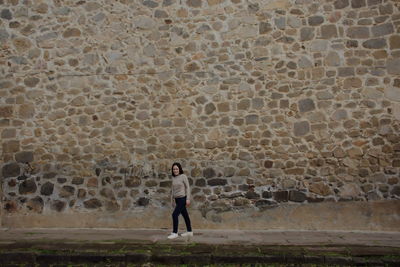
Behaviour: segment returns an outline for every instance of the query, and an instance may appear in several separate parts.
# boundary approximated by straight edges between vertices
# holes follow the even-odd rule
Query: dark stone
[[[215,105],[212,103],[208,103],[205,107],[205,113],[208,115],[214,112],[216,109]]]
[[[100,168],[96,168],[95,170],[96,176],[99,176],[101,173],[101,169]]]
[[[126,179],[125,184],[126,186],[130,188],[134,187],[138,187],[141,183],[141,179],[138,177],[132,177],[128,179]]]
[[[252,115],[248,115],[245,117],[245,121],[247,125],[254,124],[258,124],[259,120],[259,116],[254,114],[250,114]]]
[[[33,152],[31,151],[23,151],[15,154],[15,161],[23,163],[32,162],[34,157],[33,156]]]
[[[216,173],[214,169],[212,168],[207,168],[203,170],[203,176],[208,179],[209,178],[215,177],[216,175]]]
[[[4,19],[11,20],[12,18],[12,14],[10,10],[8,9],[3,9],[0,14],[0,17]]]
[[[267,160],[264,162],[264,167],[267,168],[272,168],[273,164],[273,161]]]
[[[157,18],[167,18],[168,16],[167,12],[166,12],[162,10],[156,10],[155,13],[154,17],[155,16]]]
[[[354,8],[360,8],[366,6],[366,0],[352,0],[351,3],[351,7]]]
[[[35,87],[39,82],[41,80],[35,77],[29,77],[24,79],[24,84],[29,87]]]
[[[19,163],[14,162],[12,163],[10,163],[3,166],[2,171],[2,175],[4,178],[15,177],[20,175],[20,168],[18,164]]]
[[[259,199],[260,197],[260,195],[253,191],[248,191],[245,195],[246,198],[251,199]]]
[[[61,184],[65,183],[67,180],[66,178],[57,178],[57,182]]]
[[[358,173],[360,177],[366,177],[370,174],[369,173],[368,169],[359,169]]]
[[[294,135],[297,136],[302,136],[308,134],[310,130],[310,126],[308,121],[305,121],[301,122],[296,122],[294,125]]]
[[[317,26],[323,23],[324,22],[324,18],[321,16],[313,16],[308,18],[308,22],[310,26]]]
[[[273,198],[278,202],[287,202],[289,199],[289,192],[287,191],[275,191],[277,192],[273,192]]]
[[[162,6],[163,4],[164,8],[165,6],[169,6],[174,4],[175,0],[163,0]]]
[[[299,101],[299,108],[300,112],[304,112],[311,111],[315,109],[315,105],[312,99],[304,99]]]
[[[395,185],[397,186],[394,186],[390,193],[393,195],[395,195],[400,196],[400,187],[399,185]]]
[[[211,186],[226,185],[227,183],[228,182],[224,179],[219,178],[215,178],[215,179],[208,180],[207,183],[210,187]]]
[[[63,198],[65,198],[69,197],[73,195],[75,191],[75,188],[71,186],[63,186],[61,190],[60,191],[59,196]]]
[[[325,201],[324,200],[324,198],[314,197],[307,197],[307,201],[311,203],[316,203]]]
[[[371,29],[372,33],[374,37],[378,37],[391,34],[394,32],[394,28],[392,23],[385,23],[387,24],[382,24],[374,26]]]
[[[265,34],[269,33],[273,29],[270,23],[266,22],[261,22],[259,25],[259,34]]]
[[[145,197],[141,197],[137,200],[136,204],[137,202],[137,205],[142,206],[147,206],[149,203],[150,201],[151,200]]]
[[[37,189],[37,186],[34,180],[35,179],[28,179],[30,180],[26,180],[20,184],[19,189],[19,194],[26,194],[35,193]]]
[[[46,179],[51,179],[55,177],[56,177],[57,173],[51,172],[49,173],[44,173],[43,178]]]
[[[386,40],[382,38],[378,39],[371,39],[366,41],[362,44],[364,48],[373,49],[380,49],[386,47]]]
[[[17,180],[21,181],[22,180],[26,180],[28,178],[25,174],[21,174],[23,175],[17,177]]]
[[[52,194],[54,189],[54,184],[50,182],[47,182],[41,186],[41,195],[43,195],[48,196]]]
[[[32,199],[27,202],[27,207],[28,209],[38,213],[42,213],[44,205],[44,203],[43,199],[39,196],[36,197]]]
[[[349,48],[357,48],[358,46],[358,41],[356,40],[350,40],[346,41],[346,47]]]
[[[11,179],[8,183],[8,186],[11,187],[15,187],[16,185],[17,184],[15,179]]]
[[[307,198],[306,194],[300,191],[297,191],[293,190],[295,191],[290,191],[289,194],[289,200],[295,202],[304,202]]]
[[[102,202],[101,204],[100,200],[94,198],[89,200],[88,200],[84,202],[84,204],[85,208],[90,209],[94,209],[102,207]]]
[[[148,187],[156,187],[158,184],[159,183],[155,180],[148,180],[150,181],[146,181],[145,186]]]
[[[341,77],[346,77],[353,76],[355,75],[355,71],[353,67],[339,67],[338,70],[338,76]]]
[[[197,179],[195,183],[195,186],[204,187],[206,186],[206,180],[204,179]]]
[[[272,198],[272,192],[270,191],[265,191],[262,193],[262,197],[265,198]]]
[[[143,5],[149,7],[149,8],[153,8],[158,7],[158,3],[154,1],[149,0],[145,0],[144,2],[143,0]]]
[[[66,207],[66,203],[62,201],[58,200],[54,200],[51,204],[51,209],[56,211],[59,212],[63,211],[65,208]]]
[[[238,188],[239,190],[244,191],[248,191],[249,189],[249,185],[247,184],[241,184],[243,185],[239,185]]]
[[[349,4],[349,0],[336,0],[334,3],[334,7],[337,9],[342,9],[348,6]]]
[[[160,183],[160,187],[171,187],[172,183],[172,181],[161,181]]]
[[[188,6],[198,8],[202,6],[202,0],[187,0],[186,2]]]
[[[71,183],[75,185],[80,185],[84,183],[84,178],[78,177],[74,177]]]
[[[305,28],[301,28],[300,33],[300,41],[308,41],[313,39],[314,37],[314,28],[308,27],[303,27]]]
[[[382,0],[368,0],[368,6],[377,5],[382,3]]]

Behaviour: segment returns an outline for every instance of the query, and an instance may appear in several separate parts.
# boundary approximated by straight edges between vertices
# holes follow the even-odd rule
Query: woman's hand
[[[190,206],[190,200],[186,200],[186,206]]]

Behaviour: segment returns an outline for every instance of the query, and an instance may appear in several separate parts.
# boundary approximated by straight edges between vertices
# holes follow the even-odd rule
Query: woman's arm
[[[183,175],[183,181],[185,188],[186,198],[187,196],[186,200],[186,204],[189,205],[190,205],[191,193],[190,187],[187,176],[185,175]]]

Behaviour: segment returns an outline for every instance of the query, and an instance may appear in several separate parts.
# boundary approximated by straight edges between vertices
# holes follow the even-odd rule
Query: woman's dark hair
[[[184,173],[182,167],[180,163],[174,162],[176,163],[173,163],[171,168],[172,176],[175,176],[173,171],[173,167],[176,166],[179,168],[179,175]]]

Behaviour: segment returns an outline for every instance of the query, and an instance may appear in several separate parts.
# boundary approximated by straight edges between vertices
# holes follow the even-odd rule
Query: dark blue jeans
[[[179,220],[178,218],[181,213],[185,221],[186,227],[188,232],[190,232],[192,231],[191,224],[190,220],[189,215],[186,208],[186,195],[185,197],[177,198],[175,198],[176,205],[174,210],[172,214],[173,224],[173,233],[177,233],[178,232],[178,228]]]

